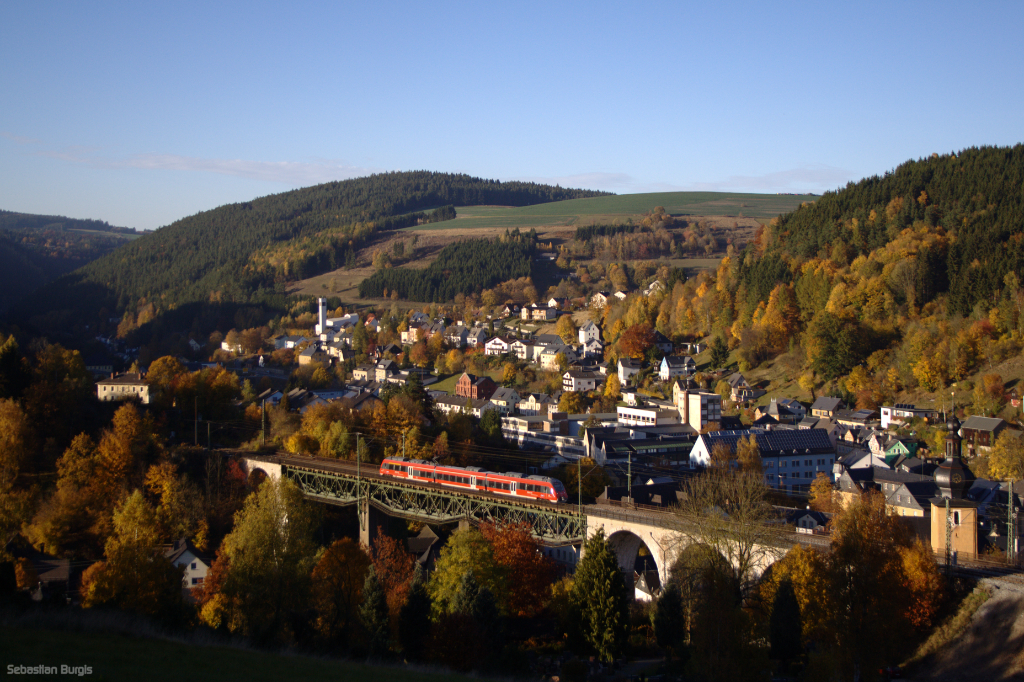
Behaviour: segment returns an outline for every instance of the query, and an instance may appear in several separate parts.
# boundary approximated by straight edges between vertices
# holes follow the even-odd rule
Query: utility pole
[[[578,466],[578,514],[581,519],[582,517],[582,468],[581,464],[582,460],[582,456],[577,458]]]
[[[262,446],[266,446],[266,399],[264,399],[262,403],[262,421],[261,434]]]
[[[207,449],[210,450],[211,448],[211,422],[207,420],[208,430],[208,442]]]
[[[195,420],[194,423],[194,442],[195,446],[198,446],[198,409],[197,404],[198,400],[197,395],[194,399]]]
[[[950,501],[948,497],[945,502],[946,510],[946,530],[945,555],[947,579],[951,578],[952,574],[951,558],[952,554],[951,544],[952,538],[952,517],[950,509]]]
[[[627,452],[627,477],[627,491],[629,502],[632,507],[633,500],[631,492],[632,477],[631,472],[631,452]]]
[[[1006,551],[1008,563],[1016,563],[1017,546],[1016,517],[1013,488],[1013,481],[1011,477],[1009,484],[1008,512],[1007,527],[1007,549]]]
[[[402,453],[402,457],[405,458],[406,454],[406,434],[403,430],[403,442]]]

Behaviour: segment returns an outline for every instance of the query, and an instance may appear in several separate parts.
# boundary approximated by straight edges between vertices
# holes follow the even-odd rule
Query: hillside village
[[[934,500],[941,497],[935,473],[947,454],[924,436],[929,427],[943,433],[947,413],[934,408],[898,403],[860,410],[837,397],[821,396],[807,403],[751,385],[741,372],[712,367],[711,339],[675,344],[655,329],[642,357],[606,362],[601,329],[591,318],[633,296],[650,296],[665,290],[658,279],[637,292],[597,292],[583,299],[557,298],[522,306],[509,304],[472,322],[412,310],[392,334],[375,313],[329,315],[325,298],[318,298],[316,324],[306,332],[279,335],[264,341],[295,364],[272,368],[267,354],[247,352],[235,332],[220,343],[220,362],[251,381],[282,383],[292,370],[310,380],[320,368],[333,378],[329,385],[265,388],[251,403],[264,409],[283,405],[300,416],[314,407],[335,404],[367,412],[382,404],[381,391],[388,387],[423,386],[441,420],[457,413],[498,423],[504,441],[532,455],[536,471],[552,472],[583,458],[605,469],[609,484],[600,499],[609,503],[669,506],[675,502],[680,480],[711,467],[715,458],[737,458],[741,442],[752,437],[766,486],[785,496],[792,523],[825,532],[832,503],[820,503],[830,489],[843,501],[875,490],[883,495],[888,510],[907,519],[913,531],[941,552],[945,539],[933,537]],[[1008,531],[1019,536],[1019,524],[1008,530],[1006,509],[1010,483],[977,478],[965,494],[978,508],[976,529],[954,547],[968,557],[1006,552]],[[1021,431],[1001,418],[968,414],[958,430],[968,462],[989,452],[1000,436],[1017,439]],[[96,383],[99,400],[135,399],[147,405],[151,388],[144,372],[115,375]],[[434,347],[442,372],[411,363],[416,345]],[[546,391],[533,391],[521,381],[524,369],[549,378]],[[796,511],[808,501],[826,512],[804,518]],[[304,452],[301,441],[282,442],[289,451]],[[542,332],[564,319],[563,335]],[[1018,506],[1024,484],[1018,482],[1012,498]]]

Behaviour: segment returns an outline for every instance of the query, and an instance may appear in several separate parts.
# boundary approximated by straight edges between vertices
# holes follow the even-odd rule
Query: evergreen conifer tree
[[[785,665],[800,655],[802,649],[801,644],[802,620],[792,581],[787,578],[782,580],[774,598],[769,624],[771,653],[772,658],[782,661]]]
[[[400,610],[398,627],[400,644],[406,660],[411,661],[423,660],[425,647],[430,627],[431,602],[423,569],[421,565],[417,563],[407,600]]]
[[[384,657],[388,650],[389,628],[389,616],[387,603],[383,588],[374,568],[370,566],[368,570],[363,589],[363,603],[360,609],[360,618],[368,636],[368,658],[377,659]]]
[[[622,651],[627,639],[628,603],[626,585],[614,551],[606,539],[602,530],[584,544],[584,555],[577,568],[571,598],[577,614],[582,637],[586,644],[596,652],[600,659],[610,662]]]

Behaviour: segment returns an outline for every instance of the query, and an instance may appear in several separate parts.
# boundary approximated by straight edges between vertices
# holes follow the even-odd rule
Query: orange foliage
[[[903,581],[907,602],[906,618],[912,626],[920,630],[929,629],[945,597],[943,582],[934,559],[930,550],[919,538],[914,544],[900,551],[904,574]]]
[[[538,543],[531,537],[528,524],[483,524],[480,530],[492,547],[495,562],[506,570],[508,578],[508,596],[507,609],[509,614],[522,617],[533,617],[542,611],[546,604],[555,574],[555,564],[541,553]]]
[[[385,534],[382,528],[378,525],[377,534],[372,543],[371,558],[376,574],[385,592],[392,621],[396,622],[397,614],[406,600],[414,570],[414,561],[401,542]]]

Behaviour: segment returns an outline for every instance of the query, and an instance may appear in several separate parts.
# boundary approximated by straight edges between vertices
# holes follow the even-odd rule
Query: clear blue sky
[[[627,193],[679,189],[817,193],[929,154],[988,144],[1011,145],[1024,139],[1024,2],[844,2],[651,3],[553,2],[91,3],[39,1],[0,4],[0,209],[105,220],[148,230],[218,205],[370,172],[420,169],[461,172],[489,178],[527,179]]]

